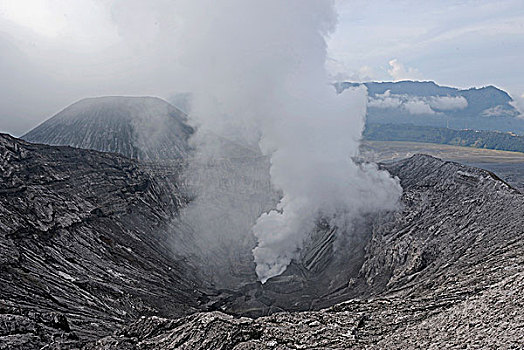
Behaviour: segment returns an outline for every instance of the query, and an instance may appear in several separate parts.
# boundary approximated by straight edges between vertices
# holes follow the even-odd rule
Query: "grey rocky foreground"
[[[346,284],[318,302],[332,303],[336,300],[349,300],[320,311],[281,313],[255,319],[237,318],[221,313],[199,313],[180,320],[144,318],[110,336],[89,345],[89,349],[345,349],[417,349],[468,348],[491,349],[520,349],[524,335],[524,228],[522,215],[524,203],[522,195],[489,172],[421,155],[385,166],[391,173],[400,177],[405,191],[402,199],[403,207],[399,212],[375,219],[371,237],[366,245],[364,258],[356,276],[346,280]],[[297,292],[288,294],[290,309],[296,300]],[[263,293],[243,297],[266,300]],[[302,293],[308,293],[308,281],[302,280]]]
[[[481,292],[465,295],[458,293],[446,295],[435,295],[425,298],[401,298],[395,297],[364,300],[352,300],[321,311],[290,313],[280,313],[256,319],[237,318],[218,312],[196,314],[183,319],[173,320],[157,318],[143,318],[127,327],[86,347],[86,349],[240,349],[413,349],[522,349],[524,315],[522,314],[524,275],[522,271],[486,288]]]
[[[1,134],[0,142],[0,348],[32,348],[145,349],[193,349],[400,348],[459,348],[465,344],[473,348],[518,348],[523,337],[524,324],[522,306],[524,283],[524,200],[522,195],[489,172],[421,155],[386,165],[386,169],[401,179],[404,190],[401,210],[362,220],[358,239],[345,254],[336,254],[333,245],[337,231],[320,225],[301,256],[283,275],[270,280],[264,285],[248,279],[236,289],[214,290],[202,276],[195,261],[175,257],[167,243],[166,233],[186,202],[176,183],[161,175],[167,170],[176,179],[176,165],[167,169],[144,170],[141,164],[116,155],[70,148],[34,145]],[[220,309],[235,315],[267,316],[256,318],[237,318],[218,312],[199,312],[207,309]],[[271,313],[312,309],[316,311]]]

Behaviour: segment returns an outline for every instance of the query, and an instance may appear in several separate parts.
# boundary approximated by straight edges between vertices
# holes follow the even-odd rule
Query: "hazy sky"
[[[177,78],[177,71],[182,62],[177,62],[176,40],[191,40],[191,38],[176,38],[178,21],[176,0],[0,0],[0,131],[20,135],[81,97],[107,95],[154,95],[167,98],[174,93],[185,91],[183,80]],[[329,69],[336,78],[352,80],[390,80],[413,79],[434,80],[441,84],[463,87],[480,86],[492,84],[508,91],[515,98],[520,98],[524,93],[522,65],[524,61],[524,0],[474,1],[368,1],[340,0],[336,2],[339,10],[338,29],[329,41]]]

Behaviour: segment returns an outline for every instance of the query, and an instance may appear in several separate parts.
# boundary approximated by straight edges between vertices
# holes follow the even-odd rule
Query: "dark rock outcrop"
[[[496,271],[514,265],[513,256],[522,250],[524,245],[520,242],[524,236],[524,196],[491,172],[423,155],[416,155],[409,159],[390,164],[384,167],[399,178],[404,189],[402,210],[394,214],[392,219],[375,226],[373,236],[366,248],[366,257],[359,277],[365,279],[367,285],[379,292],[385,290],[406,295],[422,295],[429,290],[444,293],[448,288],[473,290],[498,280]]]
[[[38,348],[47,344],[80,344],[109,333],[141,315],[158,315],[176,317],[195,311],[199,307],[197,301],[202,294],[197,291],[199,283],[195,273],[185,262],[175,260],[166,244],[166,224],[175,216],[185,200],[172,183],[161,183],[142,170],[136,162],[117,155],[64,147],[55,147],[31,144],[0,134],[0,340],[1,348]]]
[[[52,145],[66,145],[79,148],[118,153],[130,158],[145,160],[174,159],[186,156],[190,149],[188,139],[193,132],[192,128],[187,125],[187,119],[184,113],[162,99],[151,97],[138,97],[108,96],[107,97],[89,98],[78,101],[27,133],[22,138],[27,141]]]

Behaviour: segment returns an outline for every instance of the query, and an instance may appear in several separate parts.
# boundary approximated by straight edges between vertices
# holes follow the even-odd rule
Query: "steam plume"
[[[184,2],[185,15],[179,26],[179,35],[187,35],[187,41],[181,48],[180,62],[192,73],[190,90],[194,93],[192,115],[200,128],[195,140],[210,131],[248,146],[259,145],[260,150],[271,159],[271,184],[284,194],[276,209],[261,216],[252,229],[259,243],[253,251],[258,277],[264,282],[270,277],[280,274],[297,254],[309,232],[314,228],[316,220],[323,217],[343,232],[354,217],[366,212],[393,208],[401,190],[397,182],[386,173],[371,167],[358,166],[349,158],[357,154],[360,136],[363,128],[367,97],[365,88],[349,90],[337,97],[325,71],[326,53],[326,37],[335,29],[336,19],[333,0],[278,0],[256,1],[237,0]],[[202,8],[212,15],[202,18]],[[205,153],[205,146],[199,150]]]

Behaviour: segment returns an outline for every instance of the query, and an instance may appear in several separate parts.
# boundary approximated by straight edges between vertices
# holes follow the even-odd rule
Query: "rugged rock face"
[[[421,155],[384,166],[392,173],[400,177],[404,188],[403,207],[400,211],[374,219],[371,234],[358,270],[342,287],[319,299],[318,307],[323,303],[332,304],[337,300],[350,300],[320,311],[275,314],[254,320],[247,318],[234,318],[221,313],[199,313],[180,320],[144,318],[114,334],[89,345],[88,349],[309,349],[330,349],[353,348],[357,349],[474,348],[519,348],[524,334],[524,315],[522,311],[524,292],[524,239],[523,196],[489,172]],[[287,295],[290,307],[300,293],[296,289]],[[263,293],[250,295],[246,293],[244,299],[254,298],[264,303]],[[302,297],[307,290],[303,285]],[[310,260],[304,259],[298,266]]]
[[[195,272],[184,261],[175,261],[166,245],[166,224],[175,216],[185,200],[172,183],[161,183],[142,170],[136,162],[116,155],[63,147],[55,147],[30,144],[5,135],[0,136],[0,348],[39,348],[47,344],[77,345],[108,333],[143,314],[177,317],[197,310],[200,284]]]
[[[78,101],[24,135],[23,139],[32,142],[53,145],[66,145],[79,148],[118,153],[131,158],[146,160],[173,159],[185,156],[189,150],[188,139],[194,130],[186,124],[187,120],[185,114],[167,102],[158,98],[150,97],[133,97],[112,96],[108,97],[89,98]]]
[[[491,277],[496,278],[501,268],[510,270],[515,266],[514,255],[523,251],[521,242],[524,235],[524,218],[521,213],[524,208],[524,196],[490,172],[422,155],[417,155],[407,160],[385,166],[391,173],[400,177],[404,190],[402,211],[394,214],[394,218],[375,227],[372,239],[366,248],[366,260],[361,270],[360,278],[364,278],[367,286],[374,285],[377,291],[384,289],[408,295],[422,295],[428,290],[444,293],[448,288],[473,290],[492,282]]]
[[[481,266],[494,257],[505,267],[501,254],[507,250],[513,251],[515,247],[507,245],[524,235],[524,219],[521,214],[524,204],[523,195],[487,171],[437,159],[429,156],[418,155],[406,160],[383,165],[391,174],[400,178],[404,191],[401,210],[363,219],[351,233],[342,233],[320,225],[301,255],[282,275],[272,278],[265,285],[253,284],[242,295],[241,300],[227,301],[229,310],[246,315],[259,316],[278,311],[297,311],[323,308],[348,299],[380,296],[398,291],[403,295],[422,297],[428,290],[454,288],[474,288],[479,281],[486,281],[489,276],[484,273],[480,275],[471,266]],[[343,254],[337,253],[337,241],[345,237],[349,243],[343,247]],[[449,276],[460,276],[461,280],[449,284]]]
[[[424,298],[385,298],[365,300],[352,300],[321,311],[293,313],[281,313],[256,319],[237,318],[221,313],[200,313],[178,320],[155,318],[143,318],[112,336],[101,339],[85,348],[88,349],[193,349],[197,350],[216,349],[252,350],[257,349],[433,349],[519,349],[522,343],[524,317],[521,311],[524,292],[524,275],[521,271],[473,295],[443,295]]]
[[[200,271],[203,262],[175,252],[198,251],[199,245],[191,240],[191,235],[183,236],[178,221],[181,211],[189,208],[179,186],[180,162],[142,164],[117,155],[70,148],[33,145],[2,134],[0,142],[0,349],[27,348],[146,349],[225,349],[450,348],[464,346],[483,348],[517,348],[524,334],[524,239],[524,196],[489,172],[421,155],[381,166],[400,178],[404,191],[400,210],[362,219],[351,233],[342,233],[320,222],[300,256],[283,275],[271,279],[263,285],[255,281],[253,262],[241,254],[214,258],[218,262],[229,262],[236,271]],[[204,200],[212,206],[229,201],[242,207],[242,213],[253,216],[273,199],[265,176],[255,176],[265,168],[263,162],[248,163],[253,173],[238,181],[234,165],[223,161],[204,171],[203,176],[218,176]],[[225,288],[208,276],[230,276]],[[260,318],[233,317],[219,312],[198,312],[206,310],[221,310],[237,316],[255,316]],[[232,175],[231,181],[220,183],[224,172]],[[235,201],[253,197],[251,205]],[[241,221],[232,224],[242,228],[250,223]],[[350,243],[341,251],[340,238]],[[232,189],[242,190],[237,194],[226,195]]]

